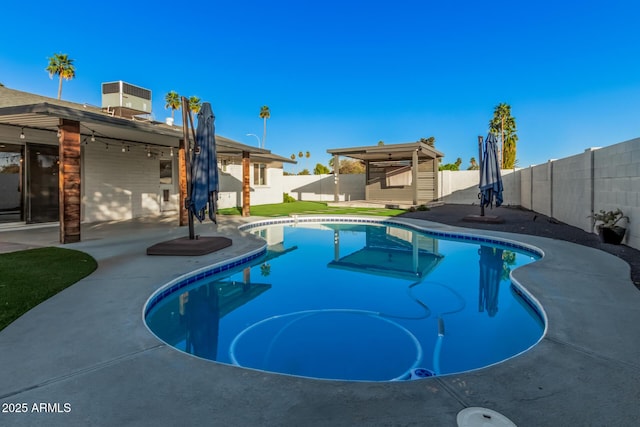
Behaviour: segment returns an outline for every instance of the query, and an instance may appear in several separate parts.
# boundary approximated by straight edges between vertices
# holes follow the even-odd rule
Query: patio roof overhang
[[[0,87],[0,94],[3,99],[0,102],[0,125],[13,126],[20,129],[33,129],[57,132],[61,119],[76,121],[80,123],[81,137],[95,136],[104,142],[120,142],[130,144],[144,144],[177,148],[183,136],[183,126],[171,126],[164,123],[140,118],[132,119],[114,116],[104,112],[98,107],[58,100]],[[288,158],[274,154],[269,150],[253,147],[216,135],[217,152],[221,155],[238,156],[248,153],[256,161],[291,163],[297,163]]]
[[[332,149],[327,150],[328,154],[344,156],[364,161],[393,161],[412,160],[414,152],[418,152],[418,157],[422,159],[434,159],[443,157],[445,155],[426,143],[420,142],[408,143],[384,145],[366,146],[346,148]]]

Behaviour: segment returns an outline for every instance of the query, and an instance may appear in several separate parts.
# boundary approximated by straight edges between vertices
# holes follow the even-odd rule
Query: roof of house
[[[80,134],[86,136],[94,135],[104,140],[113,140],[119,142],[147,144],[158,146],[177,147],[179,142],[183,137],[183,127],[144,119],[133,119],[114,116],[95,106],[71,102],[20,91],[0,86],[0,124],[28,129],[48,130],[56,133],[61,119],[71,120],[80,122]],[[217,151],[221,154],[232,155],[240,155],[244,152],[249,152],[251,157],[271,161],[294,163],[291,159],[274,154],[269,150],[249,146],[216,134]]]

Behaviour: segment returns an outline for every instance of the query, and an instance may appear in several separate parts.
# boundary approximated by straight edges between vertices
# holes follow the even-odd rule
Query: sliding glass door
[[[24,221],[23,208],[24,197],[23,188],[24,179],[23,170],[23,146],[17,145],[0,143],[0,223]]]
[[[59,221],[59,181],[58,146],[27,144],[27,178],[26,223],[32,223]]]

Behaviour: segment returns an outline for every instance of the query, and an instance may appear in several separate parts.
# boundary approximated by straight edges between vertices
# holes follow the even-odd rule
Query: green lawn
[[[3,254],[0,254],[0,331],[27,311],[93,272],[97,267],[97,262],[88,254],[78,251],[63,248],[47,247]]]
[[[273,217],[297,214],[303,215],[307,214],[351,214],[364,215],[395,216],[404,213],[406,210],[396,209],[374,208],[331,207],[325,203],[319,202],[297,201],[295,202],[263,205],[251,206],[251,216]],[[238,208],[219,209],[218,214],[223,215],[240,215],[242,209]]]

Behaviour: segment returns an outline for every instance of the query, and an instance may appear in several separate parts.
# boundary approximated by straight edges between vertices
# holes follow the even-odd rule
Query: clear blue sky
[[[477,155],[477,135],[485,135],[495,106],[502,101],[511,105],[518,127],[517,159],[521,167],[579,153],[589,147],[610,145],[640,136],[640,1],[583,1],[543,0],[533,2],[495,1],[327,1],[145,2],[109,3],[71,0],[60,2],[36,1],[3,4],[0,52],[0,82],[8,87],[53,97],[57,96],[57,81],[50,79],[44,70],[52,53],[66,53],[75,60],[77,78],[63,84],[63,99],[101,105],[100,82],[121,80],[153,90],[153,118],[163,120],[171,114],[164,107],[164,95],[171,90],[211,102],[216,116],[217,133],[249,145],[258,145],[251,133],[262,136],[261,105],[269,105],[272,114],[267,124],[266,148],[286,157],[299,151],[311,151],[311,161],[302,160],[298,168],[328,162],[327,148],[410,142],[433,135],[446,163],[461,157],[465,168],[470,158]]]

